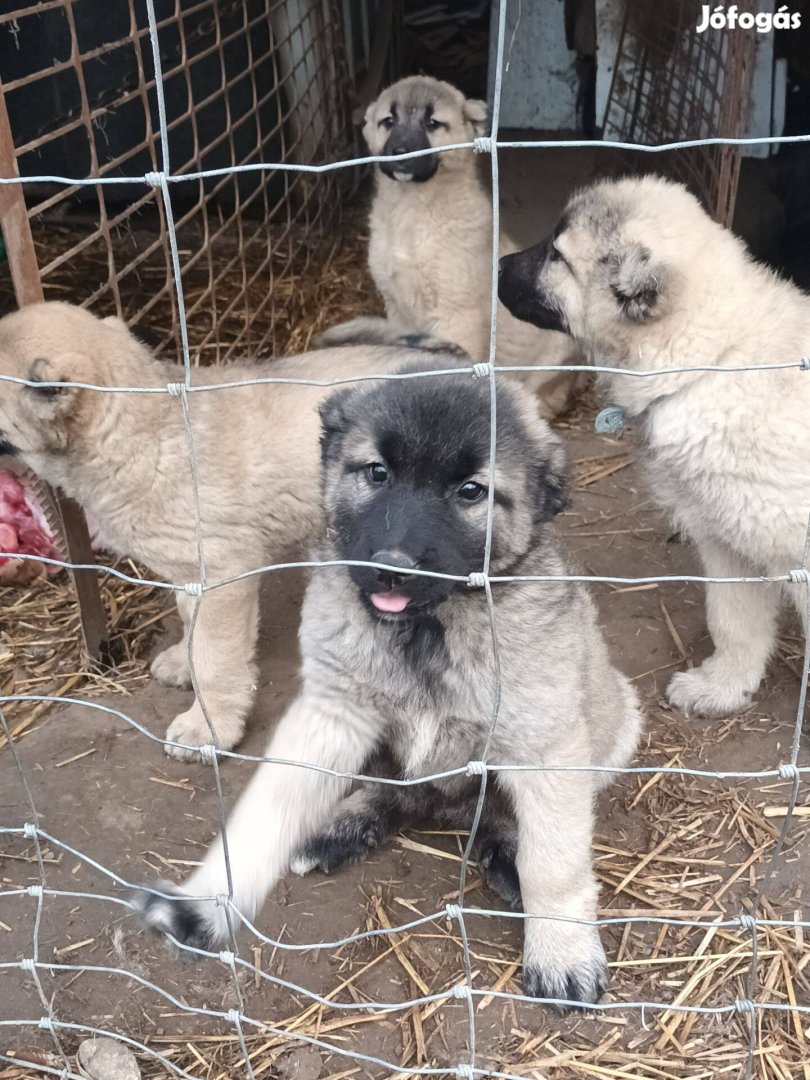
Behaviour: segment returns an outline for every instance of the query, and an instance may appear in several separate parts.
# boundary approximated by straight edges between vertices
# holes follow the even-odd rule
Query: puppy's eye
[[[433,117],[427,119],[426,124],[426,130],[429,132],[434,132],[440,129],[443,125]]]
[[[378,126],[388,130],[393,129],[395,122],[393,115],[388,115],[382,119],[378,122]]]
[[[369,481],[375,484],[382,484],[386,482],[388,478],[388,472],[385,466],[380,463],[372,463],[366,466],[366,473]]]
[[[486,495],[486,488],[482,485],[473,481],[468,481],[459,489],[457,493],[459,497],[468,502],[477,502]]]

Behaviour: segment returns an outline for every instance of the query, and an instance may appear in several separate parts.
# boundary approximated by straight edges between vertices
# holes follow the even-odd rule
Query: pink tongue
[[[401,612],[406,608],[410,601],[408,597],[403,595],[392,592],[376,593],[370,595],[371,602],[378,610],[389,613],[397,613]]]

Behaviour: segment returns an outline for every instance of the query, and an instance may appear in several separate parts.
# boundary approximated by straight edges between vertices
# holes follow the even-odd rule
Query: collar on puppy
[[[627,410],[620,406],[612,405],[604,408],[597,414],[595,421],[595,431],[600,434],[614,434],[622,430],[625,426],[628,417]]]

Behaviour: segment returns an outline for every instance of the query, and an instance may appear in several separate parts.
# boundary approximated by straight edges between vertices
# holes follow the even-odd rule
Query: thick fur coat
[[[385,303],[387,317],[406,330],[426,332],[459,344],[477,363],[489,360],[492,277],[492,206],[472,151],[452,151],[381,166],[375,172],[375,190],[370,217],[369,269]],[[388,87],[367,110],[363,132],[371,154],[395,154],[469,141],[486,132],[486,103],[468,99],[450,84],[416,75]],[[501,304],[497,311],[496,362],[501,365],[581,364],[583,358],[570,340],[558,332],[540,331],[514,318]],[[575,373],[537,372],[521,377],[538,395],[542,413],[550,418],[568,408],[583,379]],[[502,230],[499,253],[504,254],[517,250],[515,242]]]
[[[378,769],[381,752],[390,759],[391,775],[412,779],[459,768],[463,775],[404,791],[369,782],[349,795],[349,783],[331,772],[269,763],[260,766],[227,825],[235,908],[250,920],[291,862],[299,873],[359,858],[391,831],[427,813],[470,826],[480,781],[462,770],[487,752],[490,763],[541,766],[539,771],[491,773],[478,853],[500,891],[542,918],[526,920],[525,986],[531,995],[594,1002],[606,984],[606,963],[597,928],[586,921],[596,917],[597,885],[590,861],[595,794],[612,776],[587,767],[621,768],[629,762],[639,737],[640,717],[632,685],[611,665],[591,600],[582,585],[567,582],[493,584],[501,686],[498,720],[492,729],[498,680],[486,592],[465,583],[468,572],[480,572],[486,533],[490,403],[488,386],[461,375],[404,381],[342,392],[323,406],[327,539],[316,551],[317,558],[351,560],[351,565],[313,571],[307,590],[300,633],[304,685],[267,746],[267,757],[347,773]],[[496,575],[565,575],[569,567],[549,522],[564,503],[561,449],[524,393],[503,385],[498,390],[498,436],[491,574]],[[143,893],[139,903],[149,923],[199,947],[210,948],[227,934],[226,909],[200,899],[227,892],[221,838],[173,900]]]
[[[541,326],[567,330],[595,361],[627,372],[600,376],[607,400],[625,410],[640,437],[650,490],[697,547],[707,576],[724,578],[786,575],[804,567],[810,500],[810,375],[798,366],[810,350],[810,296],[752,259],[741,241],[710,219],[693,196],[679,185],[650,177],[598,184],[573,198],[551,239],[501,261],[500,296],[516,315]],[[675,675],[668,688],[670,702],[690,713],[711,716],[738,712],[751,704],[774,648],[780,610],[786,605],[805,615],[808,591],[800,583],[728,584],[707,585],[707,618],[715,652],[699,666]],[[702,365],[724,368],[749,365],[764,369],[737,373],[698,370],[638,378],[657,369]],[[764,370],[780,363],[789,369]]]

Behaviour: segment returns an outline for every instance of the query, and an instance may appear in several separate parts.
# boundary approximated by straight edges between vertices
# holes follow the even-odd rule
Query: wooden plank
[[[42,301],[44,295],[22,187],[18,184],[0,185],[0,227],[3,232],[16,299],[19,306]],[[108,637],[105,614],[99,588],[97,571],[70,571],[78,601],[81,629],[85,651],[90,660],[102,661],[107,658],[106,644]],[[95,561],[85,518],[80,508],[73,501],[54,490],[53,495],[63,526],[64,548],[69,562],[94,565]],[[0,86],[0,174],[6,178],[19,176],[12,135],[3,92]]]

